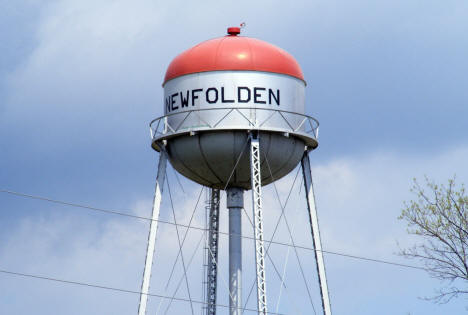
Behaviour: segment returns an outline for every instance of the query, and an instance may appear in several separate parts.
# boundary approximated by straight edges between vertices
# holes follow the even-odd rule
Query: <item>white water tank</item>
[[[273,45],[257,39],[240,36],[240,28],[230,27],[226,36],[202,42],[179,55],[169,64],[164,81],[164,116],[151,121],[152,139],[152,147],[158,151],[164,147],[174,168],[183,175],[200,184],[213,188],[238,187],[250,190],[250,162],[248,142],[250,133],[258,134],[260,143],[262,184],[266,185],[286,175],[298,165],[305,150],[311,150],[317,147],[318,122],[313,118],[305,115],[305,83],[302,71],[295,59],[287,52]]]

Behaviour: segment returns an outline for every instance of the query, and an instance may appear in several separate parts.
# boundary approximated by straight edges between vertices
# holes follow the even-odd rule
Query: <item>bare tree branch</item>
[[[464,186],[457,188],[454,178],[449,180],[447,185],[437,185],[426,177],[424,189],[415,178],[411,190],[417,198],[406,203],[399,218],[408,222],[408,233],[421,237],[421,243],[410,248],[400,250],[400,255],[409,258],[417,259],[424,263],[430,276],[439,279],[444,282],[449,282],[450,286],[439,289],[436,295],[424,299],[434,301],[438,303],[446,303],[457,296],[468,294],[468,213],[467,208],[468,198],[465,194]]]

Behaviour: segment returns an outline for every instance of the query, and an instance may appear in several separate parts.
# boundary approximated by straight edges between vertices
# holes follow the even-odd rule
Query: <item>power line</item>
[[[25,193],[2,189],[0,189],[0,192],[12,195],[59,204],[79,208],[100,212],[108,214],[116,215],[149,221],[152,221],[153,219],[146,217],[121,212],[114,210],[104,209],[86,205],[63,201],[41,196],[27,194]],[[328,254],[372,262],[421,270],[429,271],[429,269],[422,267],[400,263],[360,256],[325,250],[321,250],[321,252]],[[316,251],[316,249],[310,247],[270,240],[264,240],[264,242],[284,246],[311,251]],[[176,223],[159,219],[154,219],[154,221],[165,224],[203,231],[207,230],[202,227],[193,226]],[[240,235],[241,237],[246,239],[255,240],[255,237]],[[219,234],[228,236],[232,234],[220,231]]]
[[[67,280],[33,274],[22,273],[8,270],[0,269],[0,273],[24,277],[50,281],[68,284],[101,289],[119,292],[134,294],[144,294],[149,296],[167,299],[171,298],[175,300],[200,304],[208,304],[208,303],[201,301],[183,298],[177,297],[171,297],[164,295],[157,294],[151,293],[145,293],[138,291],[119,288],[89,283]],[[244,311],[257,312],[257,309],[243,308]],[[229,308],[229,306],[224,304],[215,304],[217,306],[225,308]],[[267,312],[268,314],[281,315],[285,315],[280,313]]]

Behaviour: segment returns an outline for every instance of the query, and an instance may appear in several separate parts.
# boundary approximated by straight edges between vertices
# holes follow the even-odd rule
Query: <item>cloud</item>
[[[340,240],[335,244],[327,244],[330,249],[340,244],[346,244],[355,250],[363,252],[377,249],[369,243],[375,243],[380,237],[385,238],[393,235],[395,239],[405,233],[402,227],[402,222],[395,221],[403,205],[403,201],[415,198],[409,191],[413,178],[423,179],[424,174],[440,183],[445,182],[455,174],[461,182],[468,180],[468,171],[464,162],[468,155],[468,150],[465,146],[451,149],[438,155],[424,156],[399,155],[395,153],[375,153],[370,155],[337,160],[316,167],[314,171],[316,181],[318,205],[323,225],[333,231],[329,238],[334,239],[334,235],[342,235]],[[358,246],[353,248],[352,242]],[[381,246],[381,250],[389,246]]]
[[[147,102],[149,97],[153,97],[151,86],[157,81],[163,66],[155,62],[162,57],[155,41],[151,39],[160,37],[164,20],[165,7],[151,1],[140,1],[136,4],[125,1],[101,1],[97,4],[92,1],[60,1],[47,6],[43,10],[43,18],[39,24],[36,34],[38,44],[32,53],[9,79],[9,111],[22,112],[26,110],[37,119],[47,117],[52,111],[66,119],[67,124],[84,119],[90,115],[98,115],[101,119],[106,112],[108,118],[112,118],[112,109],[128,110],[133,106],[137,95],[139,104]],[[55,124],[61,120],[56,118]]]
[[[0,248],[0,260],[4,269],[53,277],[68,280],[105,285],[133,290],[138,290],[142,268],[136,268],[132,266],[141,266],[144,260],[143,252],[147,226],[146,221],[111,219],[102,221],[94,215],[84,215],[58,207],[53,207],[52,215],[39,215],[32,213],[23,217],[18,225],[10,228],[10,232],[4,239]],[[30,279],[15,278],[5,275],[2,292],[7,290],[13,298],[1,304],[2,313],[27,313],[31,305],[43,314],[50,313],[76,314],[93,313],[99,314],[103,310],[116,314],[135,312],[137,297],[98,290]],[[24,294],[28,294],[28,299],[19,299]]]

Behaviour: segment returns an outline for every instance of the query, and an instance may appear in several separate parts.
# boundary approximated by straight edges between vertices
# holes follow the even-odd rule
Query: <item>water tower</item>
[[[229,213],[229,276],[230,314],[240,315],[242,311],[242,270],[241,215],[244,204],[244,191],[251,190],[254,227],[258,314],[267,314],[267,297],[263,227],[262,187],[285,176],[302,162],[303,174],[324,313],[331,314],[310,170],[309,153],[317,147],[318,122],[305,114],[305,82],[301,68],[294,58],[284,50],[261,40],[240,36],[240,27],[230,27],[226,36],[202,42],[179,55],[169,64],[164,80],[164,115],[152,121],[150,125],[153,148],[160,153],[153,208],[139,309],[139,315],[145,315],[160,206],[167,159],[176,171],[195,182],[210,188],[210,200],[209,220],[206,315],[216,315],[216,304],[219,208],[220,190],[225,190],[227,194],[226,202]]]

